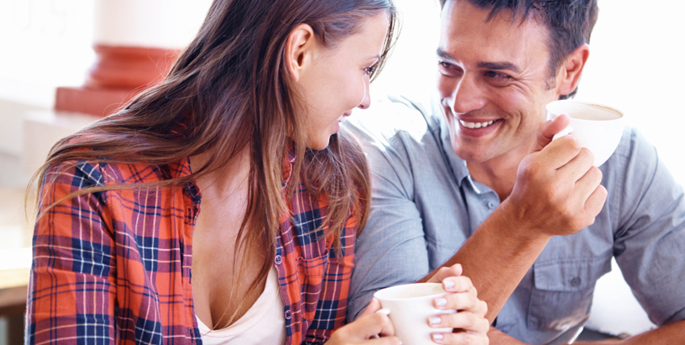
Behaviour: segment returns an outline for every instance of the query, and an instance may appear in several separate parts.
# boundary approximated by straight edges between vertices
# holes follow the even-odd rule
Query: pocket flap
[[[535,263],[533,268],[534,272],[534,280],[536,289],[551,291],[578,291],[593,287],[598,279],[603,275],[611,270],[611,260],[601,259],[575,259],[575,260]]]

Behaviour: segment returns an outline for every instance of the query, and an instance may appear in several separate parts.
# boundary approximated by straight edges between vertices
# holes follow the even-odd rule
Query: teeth
[[[465,127],[468,128],[473,129],[487,127],[493,124],[496,121],[482,122],[468,122],[461,120],[459,120],[460,124]]]

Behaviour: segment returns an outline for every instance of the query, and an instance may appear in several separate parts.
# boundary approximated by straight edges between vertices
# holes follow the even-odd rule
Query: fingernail
[[[454,282],[450,280],[444,280],[443,283],[446,289],[450,289],[450,288],[454,287]]]
[[[443,334],[439,333],[434,333],[431,335],[433,340],[435,341],[439,341],[443,339],[444,339],[444,338]]]
[[[447,304],[447,300],[445,298],[439,297],[441,298],[436,298],[435,303],[436,301],[436,306],[441,307],[441,306],[445,306]]]
[[[429,319],[429,323],[433,325],[438,324],[442,321],[441,320],[439,317],[430,317]]]

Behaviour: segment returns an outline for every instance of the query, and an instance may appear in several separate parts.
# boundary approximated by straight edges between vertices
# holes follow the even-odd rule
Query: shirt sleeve
[[[103,193],[88,193],[65,200],[61,200],[72,192],[102,184],[102,176],[90,163],[66,168],[62,165],[50,169],[41,190],[38,210],[45,213],[36,221],[33,243],[33,258],[27,303],[26,330],[26,344],[61,344],[90,343],[107,344],[116,342],[114,314],[115,278],[114,240],[111,231],[111,221],[102,198]]]
[[[386,140],[379,138],[356,126],[349,126],[362,143],[371,167],[372,181],[372,193],[371,212],[366,226],[357,241],[354,273],[352,277],[349,302],[348,320],[354,320],[366,307],[377,290],[394,285],[413,283],[429,273],[429,262],[422,220],[418,209],[413,200],[413,177],[411,171],[411,164],[404,146],[395,135]]]
[[[682,256],[685,251],[685,199],[682,187],[676,183],[664,164],[659,159],[655,149],[633,130],[630,134],[631,142],[631,151],[625,155],[626,168],[616,173],[620,192],[613,195],[614,199],[606,202],[622,207],[618,223],[619,227],[615,234],[614,254],[624,276],[637,299],[655,324],[660,325],[685,319],[685,261]]]
[[[333,331],[345,325],[350,282],[354,263],[356,232],[358,227],[356,218],[350,214],[342,233],[340,244],[340,250],[338,254],[334,246],[330,245],[328,264],[325,270],[322,283],[322,290],[319,297],[316,314],[306,334],[303,344],[322,344],[329,339]]]

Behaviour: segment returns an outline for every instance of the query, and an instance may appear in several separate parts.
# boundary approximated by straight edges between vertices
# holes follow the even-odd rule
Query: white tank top
[[[268,275],[264,291],[250,309],[238,320],[229,327],[218,330],[211,330],[196,317],[203,344],[208,345],[256,345],[269,344],[280,345],[285,344],[286,338],[285,329],[284,306],[281,296],[276,269],[273,266]]]

